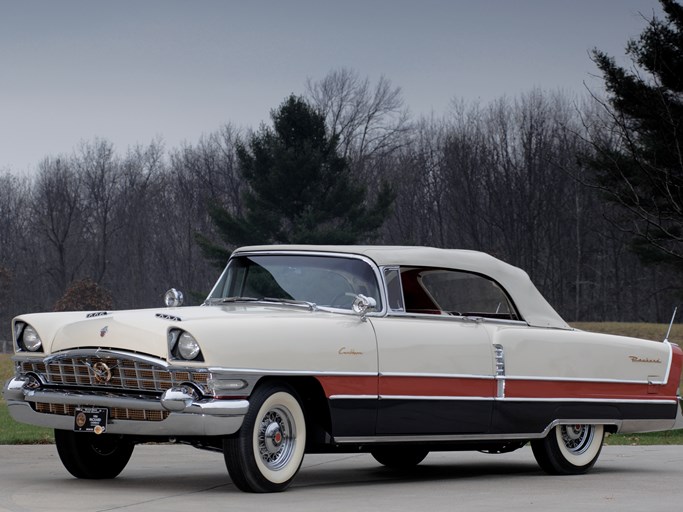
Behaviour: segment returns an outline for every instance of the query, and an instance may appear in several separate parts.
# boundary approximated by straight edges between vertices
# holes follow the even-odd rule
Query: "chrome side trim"
[[[386,400],[411,400],[434,401],[492,401],[496,399],[494,397],[466,396],[428,396],[406,395],[380,395],[379,399]]]
[[[532,327],[526,321],[518,320],[500,319],[481,316],[459,316],[448,314],[446,311],[441,314],[436,314],[408,312],[397,310],[389,310],[385,317],[398,318],[406,318],[427,319],[435,321],[442,321],[464,323],[470,324],[474,323],[489,324],[494,324],[512,326]]]
[[[667,340],[664,342],[668,348],[668,362],[667,369],[664,376],[662,384],[666,384],[668,382],[673,361],[673,348],[671,343]],[[651,382],[654,384],[660,384],[659,382]]]
[[[368,400],[377,400],[380,398],[379,395],[358,395],[341,394],[337,395],[331,395],[328,400],[337,400],[352,399],[357,400],[355,399]]]
[[[414,436],[406,435],[398,435],[351,437],[335,437],[334,442],[340,444],[365,444],[398,443],[428,443],[432,442],[437,443],[465,441],[480,441],[525,440],[545,437],[543,434],[535,433],[529,434],[510,434],[506,435],[498,434],[479,434],[457,435],[418,435]]]
[[[401,395],[369,395],[361,394],[357,395],[345,394],[338,395],[330,395],[329,400],[356,399],[404,400],[425,401],[489,401],[512,402],[523,402],[582,403],[608,403],[670,405],[678,403],[677,399],[636,399],[586,398],[555,398],[551,397],[539,398],[513,397],[491,397],[469,396]]]
[[[662,382],[647,380],[610,379],[590,378],[562,377],[539,376],[503,375],[460,374],[414,372],[356,372],[325,370],[281,370],[260,368],[241,368],[209,367],[208,371],[212,373],[243,374],[278,375],[288,376],[292,375],[305,376],[374,377],[404,377],[466,379],[493,380],[519,380],[558,382],[614,383],[621,384],[665,384]]]
[[[496,394],[497,398],[505,398],[505,381],[506,377],[505,366],[505,356],[504,347],[499,344],[494,344],[493,347],[494,353],[495,369],[497,384]]]
[[[516,440],[527,440],[544,438],[556,425],[571,424],[592,424],[613,425],[620,429],[621,425],[621,420],[606,419],[559,419],[549,423],[542,432],[519,433],[513,434],[471,434],[449,435],[419,435],[415,436],[407,435],[366,436],[358,437],[335,437],[334,442],[341,444],[365,444],[388,443],[428,443],[432,442],[437,443],[467,441],[493,441]]]
[[[569,397],[563,398],[537,398],[515,397],[505,397],[503,398],[497,398],[496,401],[519,402],[560,402],[564,403],[571,402],[602,403],[627,403],[650,404],[657,404],[659,405],[666,404],[670,405],[678,402],[674,399],[639,399],[635,398],[629,399],[597,398],[573,398]]]
[[[505,375],[505,380],[523,380],[536,381],[559,382],[580,382],[603,383],[634,384],[662,384],[661,382],[653,381],[647,379],[643,380],[615,379],[586,378],[574,377],[562,377],[540,376]]]
[[[422,378],[436,378],[459,379],[493,380],[495,377],[491,375],[465,374],[435,373],[423,373],[401,372],[380,372],[379,377],[406,377],[411,378],[415,377]]]
[[[379,375],[375,372],[354,372],[327,370],[329,371],[297,370],[258,369],[256,368],[236,368],[214,367],[207,368],[212,374],[223,373],[232,375],[249,374],[253,374],[273,376],[317,376],[330,377],[334,376],[357,377],[376,377]]]

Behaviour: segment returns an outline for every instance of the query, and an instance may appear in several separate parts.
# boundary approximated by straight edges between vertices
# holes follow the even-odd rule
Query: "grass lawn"
[[[6,404],[0,397],[0,444],[36,444],[53,442],[53,435],[52,430],[18,423],[10,418]],[[660,341],[664,338],[668,326],[663,324],[627,323],[586,323],[572,323],[574,327],[589,331],[619,334]],[[683,430],[641,434],[611,435],[606,440],[607,445],[642,445],[683,444]],[[0,354],[0,383],[4,383],[13,373],[12,363],[8,354]],[[672,330],[670,341],[683,345],[683,325],[677,323]]]
[[[53,442],[53,433],[52,429],[36,427],[16,422],[10,416],[5,401],[0,397],[0,444],[41,444]],[[5,381],[13,375],[13,367],[9,354],[0,354],[0,382],[4,386]]]

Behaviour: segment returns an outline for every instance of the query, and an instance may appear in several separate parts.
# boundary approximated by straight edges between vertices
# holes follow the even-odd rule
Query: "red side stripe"
[[[388,377],[382,376],[379,381],[380,395],[416,396],[459,397],[490,397],[495,396],[496,388],[496,382],[492,379],[458,378],[430,377]]]
[[[510,398],[542,398],[557,399],[561,398],[592,399],[661,399],[666,397],[657,393],[662,391],[662,386],[650,386],[646,384],[615,383],[609,382],[592,382],[525,380],[506,380],[505,389],[505,397]]]
[[[373,396],[378,394],[377,381],[377,376],[320,376],[316,378],[321,384],[327,398],[334,395],[369,395]]]
[[[321,384],[327,397],[338,395],[378,396],[455,397],[473,398],[480,397],[496,397],[497,381],[491,379],[432,377],[390,376],[319,376],[318,380]],[[675,399],[675,386],[671,383],[664,386],[638,383],[533,380],[505,380],[505,397],[523,399],[636,399],[640,400],[663,399]],[[678,381],[672,377],[669,381]]]

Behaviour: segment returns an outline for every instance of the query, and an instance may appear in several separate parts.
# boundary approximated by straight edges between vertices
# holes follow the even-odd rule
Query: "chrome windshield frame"
[[[372,271],[377,283],[377,289],[380,296],[381,308],[367,314],[368,317],[376,316],[385,316],[387,312],[387,306],[388,298],[386,292],[386,284],[381,270],[373,260],[363,255],[357,254],[332,251],[328,252],[322,251],[276,250],[268,250],[264,251],[236,251],[230,257],[227,264],[202,305],[207,306],[212,306],[221,305],[219,300],[212,301],[212,297],[217,287],[223,283],[224,277],[232,260],[239,257],[250,256],[292,256],[325,257],[360,260],[368,265]],[[316,305],[316,310],[357,315],[352,310]],[[250,301],[252,302],[259,303],[259,301]]]

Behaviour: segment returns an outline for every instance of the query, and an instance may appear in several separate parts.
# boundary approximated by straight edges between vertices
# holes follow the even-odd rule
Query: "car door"
[[[390,312],[387,316],[371,319],[378,340],[379,396],[376,434],[382,436],[414,435],[442,436],[484,433],[489,430],[496,388],[494,354],[489,335],[478,317],[463,315],[464,311],[448,310],[454,305],[453,294],[467,303],[465,282],[456,283],[464,275],[445,269],[389,268],[384,270],[388,286]],[[470,309],[477,309],[472,303]]]

